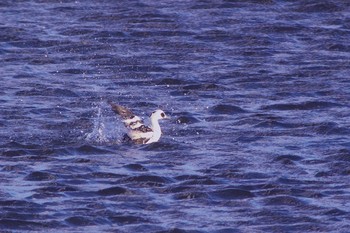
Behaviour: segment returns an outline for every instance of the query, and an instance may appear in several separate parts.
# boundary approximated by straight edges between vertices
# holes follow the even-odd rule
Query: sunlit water
[[[350,81],[350,4],[344,1],[105,1],[0,1],[0,182],[0,231],[11,232],[34,231],[63,232],[348,232],[350,225]],[[122,142],[123,126],[107,104],[107,99],[126,106],[146,119],[153,110],[160,108],[172,117],[170,121],[161,122],[163,135],[159,142],[148,145],[131,145]]]

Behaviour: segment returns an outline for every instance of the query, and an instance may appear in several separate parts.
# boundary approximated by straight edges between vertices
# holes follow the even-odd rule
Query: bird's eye
[[[161,117],[164,118],[165,116],[165,114],[163,113],[161,113]]]

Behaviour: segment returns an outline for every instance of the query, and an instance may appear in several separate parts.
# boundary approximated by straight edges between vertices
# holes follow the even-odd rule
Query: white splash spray
[[[103,102],[96,106],[96,115],[93,119],[92,117],[93,123],[92,127],[91,132],[86,133],[85,140],[91,143],[105,144],[114,143],[120,143],[124,132],[122,131],[123,127],[121,124],[118,124],[118,121],[115,116],[111,116],[108,114],[114,114],[110,110],[109,106]]]

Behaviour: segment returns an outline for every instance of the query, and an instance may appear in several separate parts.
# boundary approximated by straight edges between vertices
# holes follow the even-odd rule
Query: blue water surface
[[[350,2],[338,0],[316,1],[239,0],[195,1],[111,1],[54,1],[31,0],[15,1],[0,1],[0,231],[9,232],[226,232],[348,232],[350,225],[350,12]],[[123,144],[124,127],[107,104],[108,100],[128,107],[144,118],[159,107],[171,116],[171,121],[161,122],[163,134],[159,142],[148,145]]]

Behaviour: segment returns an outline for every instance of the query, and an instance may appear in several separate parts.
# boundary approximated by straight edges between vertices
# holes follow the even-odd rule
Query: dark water
[[[215,232],[350,232],[350,3],[346,1],[276,1],[270,0],[232,1],[64,1],[5,1],[0,2],[0,205],[0,227],[2,232]],[[126,145],[120,142],[124,129],[107,105],[107,99],[125,105],[144,117],[159,107],[172,116],[171,122],[161,122],[164,133],[159,143],[144,146]]]

